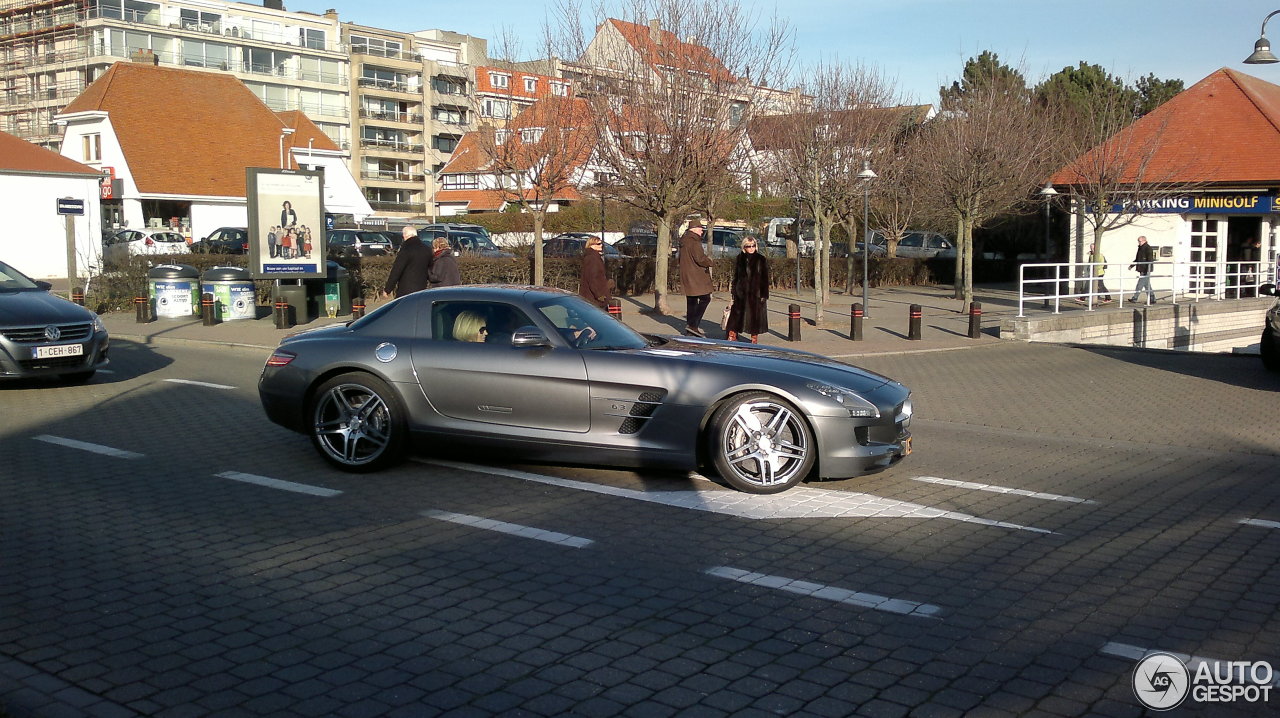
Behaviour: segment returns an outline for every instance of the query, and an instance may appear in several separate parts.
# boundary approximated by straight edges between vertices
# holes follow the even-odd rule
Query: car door
[[[923,242],[924,238],[923,235],[916,233],[909,233],[898,243],[898,256],[902,257],[915,258],[923,256],[924,251]]]
[[[414,340],[412,361],[425,397],[440,414],[458,420],[509,427],[583,433],[590,429],[590,391],[581,351],[556,343],[549,347],[512,347],[511,336],[521,326],[535,325],[547,331],[520,309],[507,303],[439,300],[422,309],[429,316],[419,318],[420,326],[430,326],[430,336]],[[485,341],[464,341],[471,335],[459,329],[477,316],[483,318]]]

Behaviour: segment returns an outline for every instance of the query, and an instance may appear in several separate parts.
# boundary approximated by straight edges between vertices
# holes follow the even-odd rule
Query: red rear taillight
[[[288,351],[277,349],[272,354],[267,361],[265,366],[272,367],[278,367],[288,365],[297,355]]]

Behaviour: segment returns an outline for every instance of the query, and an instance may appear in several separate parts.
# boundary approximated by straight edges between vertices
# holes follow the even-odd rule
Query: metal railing
[[[1116,302],[1123,308],[1128,295],[1140,295],[1135,290],[1142,275],[1126,266],[1098,277],[1096,272],[1107,267],[1107,263],[1027,263],[1019,266],[1018,318],[1024,316],[1024,304],[1040,300],[1044,308],[1059,314],[1063,301],[1081,304],[1089,311],[1100,305]],[[1221,301],[1257,297],[1259,285],[1276,278],[1268,276],[1270,267],[1267,263],[1256,261],[1222,262],[1153,262],[1149,276],[1153,290],[1143,289],[1141,293],[1147,300],[1138,303],[1148,306],[1153,295],[1160,301],[1193,303],[1205,300]]]

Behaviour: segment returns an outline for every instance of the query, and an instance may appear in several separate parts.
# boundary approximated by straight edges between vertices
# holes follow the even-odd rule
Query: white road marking
[[[224,385],[206,382],[191,380],[169,378],[164,380],[165,382],[198,386],[209,388],[222,389],[235,389],[235,386]]]
[[[756,573],[726,566],[718,566],[706,570],[706,574],[743,583],[771,588],[830,601],[904,615],[935,619],[939,618],[943,610],[939,606],[883,596],[779,576]]]
[[[1240,519],[1239,524],[1268,528],[1280,529],[1280,522],[1258,519]]]
[[[1081,504],[1096,504],[1096,501],[1068,496],[1006,487],[927,476],[912,477],[912,480],[953,487],[1028,497],[1047,500]]]
[[[508,469],[444,460],[419,458],[417,462],[461,470],[494,475],[676,507],[741,517],[756,520],[795,518],[880,518],[943,519],[1045,534],[1054,534],[1051,530],[982,518],[975,516],[867,494],[805,487],[796,487],[779,494],[759,495],[716,488],[703,489],[698,487],[679,491],[645,491],[614,487]]]
[[[1232,674],[1232,682],[1240,684],[1262,685],[1273,685],[1280,686],[1280,672],[1273,672],[1271,684],[1263,684],[1254,682],[1244,668],[1238,665],[1239,661],[1228,661],[1220,659],[1198,656],[1160,649],[1152,649],[1116,642],[1108,642],[1099,651],[1104,654],[1137,661],[1153,653],[1165,653],[1176,657],[1184,663],[1193,676],[1201,665],[1207,665],[1216,676],[1220,669],[1222,675]]]
[[[498,532],[575,548],[586,548],[595,542],[590,539],[482,517],[437,510],[428,510],[420,513],[423,517],[446,521],[479,529]]]
[[[34,436],[36,440],[117,458],[133,459],[145,457],[143,454],[66,438],[49,435]]]
[[[241,472],[227,471],[215,475],[218,477],[283,490],[323,497],[332,497],[342,495],[341,491],[281,480]]]

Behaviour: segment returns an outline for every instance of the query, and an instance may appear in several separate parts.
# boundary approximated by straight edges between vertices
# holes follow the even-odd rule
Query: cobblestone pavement
[[[857,363],[900,379],[914,390],[916,452],[890,469],[858,479],[810,483],[775,497],[746,497],[696,475],[527,464],[502,457],[430,454],[370,477],[327,469],[304,439],[265,422],[253,387],[263,351],[163,341],[155,336],[115,342],[112,369],[84,387],[0,385],[6,423],[0,434],[0,706],[12,716],[822,715],[1141,716],[1131,684],[1138,658],[1148,651],[1169,651],[1188,661],[1265,661],[1280,667],[1280,438],[1275,421],[1280,378],[1263,372],[1256,357],[1206,356],[986,342],[950,351],[889,352],[860,357]],[[1212,704],[1190,698],[1173,715],[1274,714],[1280,695],[1267,703]]]

